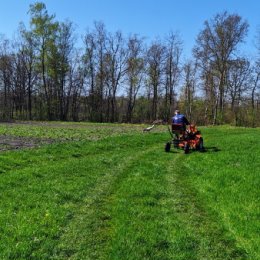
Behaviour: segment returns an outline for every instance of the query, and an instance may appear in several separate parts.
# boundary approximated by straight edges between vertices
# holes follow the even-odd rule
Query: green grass
[[[0,259],[58,259],[151,260],[181,259],[186,260],[260,259],[259,238],[260,219],[259,200],[260,145],[259,140],[260,129],[233,128],[231,127],[201,128],[207,150],[205,153],[193,152],[187,155],[180,151],[164,152],[164,144],[170,138],[166,128],[162,127],[158,131],[142,134],[142,126],[85,124],[62,124],[56,123],[47,127],[43,125],[0,125],[0,134],[49,138],[58,139],[57,143],[45,145],[40,148],[4,152],[0,153]]]

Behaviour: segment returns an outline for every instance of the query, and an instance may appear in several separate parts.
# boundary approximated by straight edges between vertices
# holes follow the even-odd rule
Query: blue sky
[[[159,0],[45,0],[44,3],[46,4],[49,14],[56,14],[57,20],[62,21],[67,18],[76,24],[76,31],[79,36],[83,34],[89,26],[90,29],[95,21],[103,21],[109,31],[121,30],[126,35],[135,33],[145,37],[149,40],[164,36],[171,31],[179,33],[184,43],[184,57],[188,58],[191,54],[191,50],[195,42],[195,38],[203,27],[203,22],[210,19],[216,14],[225,10],[231,13],[237,13],[247,20],[250,25],[249,33],[246,46],[242,50],[247,54],[253,56],[255,51],[253,42],[258,28],[260,25],[260,0]],[[28,9],[30,4],[36,2],[28,0],[0,0],[0,33],[5,34],[7,38],[11,38],[18,27],[19,22],[23,21],[27,27],[29,23]]]

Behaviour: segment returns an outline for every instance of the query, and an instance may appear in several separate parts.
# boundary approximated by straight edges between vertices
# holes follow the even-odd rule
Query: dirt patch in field
[[[48,139],[34,138],[11,136],[4,135],[0,135],[0,151],[14,150],[19,149],[30,148],[39,147],[42,145],[46,144],[50,144],[54,142],[54,140]]]

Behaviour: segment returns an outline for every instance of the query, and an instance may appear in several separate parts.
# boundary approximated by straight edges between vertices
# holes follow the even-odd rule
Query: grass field
[[[0,124],[0,134],[3,148],[0,154],[0,259],[31,260],[49,259],[132,260],[182,260],[227,260],[231,259],[252,260],[260,260],[260,208],[259,204],[260,188],[260,129],[236,128],[226,126],[201,128],[206,148],[205,153],[193,152],[187,155],[178,150],[173,150],[169,153],[164,153],[164,145],[170,138],[165,126],[161,126],[148,133],[142,133],[143,126],[135,125],[125,125],[74,123],[54,123]],[[7,140],[12,140],[13,146],[8,145]],[[23,145],[23,137],[28,145]]]

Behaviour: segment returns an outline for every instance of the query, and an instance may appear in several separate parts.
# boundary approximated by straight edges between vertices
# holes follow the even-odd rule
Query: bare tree
[[[13,84],[12,93],[13,103],[14,107],[15,117],[18,118],[26,119],[26,112],[27,108],[26,101],[26,95],[27,97],[26,89],[27,77],[26,68],[23,61],[23,56],[21,52],[17,51],[12,57],[13,57],[13,61],[12,72],[13,76],[12,78]]]
[[[57,50],[57,54],[56,59],[57,65],[54,69],[54,71],[57,76],[57,81],[58,85],[56,86],[57,92],[57,101],[59,113],[59,120],[67,120],[67,113],[65,108],[66,106],[66,97],[70,91],[70,87],[68,85],[68,75],[70,68],[70,61],[72,53],[74,46],[73,26],[72,22],[66,21],[67,22],[60,23],[58,28],[56,42]]]
[[[127,94],[127,113],[126,118],[127,122],[131,122],[132,120],[133,111],[136,103],[136,98],[141,86],[144,76],[144,68],[145,64],[144,56],[143,51],[144,53],[143,40],[139,38],[137,37],[139,36],[135,35],[128,39],[128,43],[127,45],[128,49],[127,64],[126,76],[127,80],[127,85],[128,85],[126,90]]]
[[[105,102],[104,101],[105,81],[106,76],[105,73],[104,61],[106,45],[107,37],[107,32],[105,28],[105,25],[101,22],[96,22],[95,25],[95,32],[97,56],[97,69],[96,84],[96,88],[95,90],[97,98],[96,100],[97,114],[97,119],[100,123],[104,121]]]
[[[249,85],[249,77],[251,73],[250,67],[250,63],[247,59],[239,58],[237,59],[229,62],[229,67],[227,79],[227,94],[229,98],[230,96],[231,106],[231,110],[235,117],[235,123],[236,125],[240,124],[239,121],[239,115],[242,98],[245,93],[245,91],[249,88],[248,83]]]
[[[205,21],[204,25],[204,29],[200,32],[197,38],[196,45],[194,49],[194,55],[201,65],[202,68],[205,68],[205,64],[207,64],[210,66],[207,70],[214,68],[215,71],[214,76],[218,78],[218,97],[217,108],[215,113],[219,112],[219,120],[221,123],[223,119],[224,103],[224,95],[226,86],[226,82],[228,69],[228,64],[230,60],[234,59],[234,57],[238,44],[242,42],[247,34],[248,28],[248,23],[242,19],[239,15],[235,14],[229,14],[225,11],[224,13],[218,14],[210,21]],[[215,118],[217,119],[217,115],[215,114]],[[205,63],[205,59],[207,62]]]
[[[218,106],[219,98],[218,78],[214,76],[214,68],[210,68],[202,70],[201,78],[203,82],[202,85],[202,90],[204,94],[204,100],[205,98],[204,107],[204,123],[206,124],[213,123],[211,124],[216,124],[216,119]]]
[[[87,102],[86,106],[89,112],[89,117],[90,121],[95,121],[98,108],[96,106],[97,100],[98,100],[96,88],[97,66],[97,43],[94,34],[88,31],[84,39],[85,47],[85,53],[83,58],[86,77],[86,83],[88,86],[88,94],[86,102]]]
[[[151,114],[151,118],[149,118],[153,120],[157,119],[158,115],[158,109],[159,95],[161,90],[162,82],[163,70],[163,66],[165,58],[165,47],[158,41],[153,43],[152,43],[147,52],[147,85],[151,92],[151,93],[148,94],[151,95],[152,101]]]
[[[259,104],[260,88],[260,61],[256,61],[252,69],[251,78],[251,94],[250,92],[251,99],[250,97],[251,101],[252,120],[252,126],[255,127],[256,123],[256,115],[260,113],[258,113],[259,108]]]
[[[167,36],[166,40],[165,55],[166,55],[165,60],[165,109],[165,115],[164,116],[167,121],[169,118],[173,113],[174,107],[174,103],[175,89],[179,80],[181,72],[180,63],[180,59],[182,51],[182,42],[179,37],[178,34],[171,33]]]
[[[191,123],[193,119],[194,103],[196,87],[196,83],[198,80],[196,77],[197,69],[197,65],[196,63],[194,64],[190,61],[184,65],[184,103],[186,115]]]
[[[106,85],[107,87],[108,69],[108,56],[107,52],[108,38],[108,33],[103,22],[95,22],[93,30],[86,33],[84,40],[85,46],[84,63],[86,78],[86,94],[88,91],[88,95],[86,99],[90,118],[91,121],[96,121],[101,122],[105,121],[105,114],[109,114],[106,107],[105,108],[107,96],[107,92]]]
[[[0,88],[2,96],[3,101],[2,104],[2,119],[5,120],[9,120],[12,118],[13,102],[12,93],[13,83],[12,78],[13,80],[13,55],[10,48],[10,42],[2,36],[0,39]]]
[[[107,109],[107,119],[112,122],[116,121],[118,117],[117,116],[117,111],[116,96],[118,89],[120,83],[124,76],[126,72],[126,67],[127,59],[126,50],[124,44],[124,40],[121,32],[117,32],[114,34],[109,34],[106,51],[105,61],[106,69],[106,82],[108,93],[107,100],[108,104]],[[110,108],[111,104],[111,117],[109,114]]]

